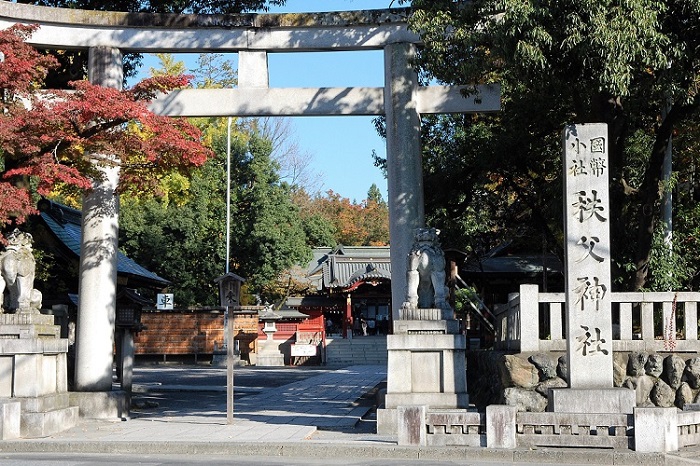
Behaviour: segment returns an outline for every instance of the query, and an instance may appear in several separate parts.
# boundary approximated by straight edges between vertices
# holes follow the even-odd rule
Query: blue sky
[[[330,190],[352,200],[360,201],[364,199],[370,186],[375,183],[387,198],[387,184],[380,170],[373,165],[372,151],[382,157],[386,155],[385,141],[376,134],[371,117],[349,117],[301,117],[291,118],[291,130],[301,153],[306,154],[312,159],[309,169],[319,176],[322,186],[315,186],[324,192]],[[270,87],[309,87],[384,86],[383,55],[381,51],[348,52],[269,54]],[[287,0],[285,7],[274,7],[269,11],[273,13],[336,11],[389,8],[392,0]],[[142,72],[147,74],[150,67],[157,67],[157,61],[146,55]],[[184,59],[188,66],[193,66],[196,55],[178,55],[177,59]],[[398,0],[392,6],[398,7]]]

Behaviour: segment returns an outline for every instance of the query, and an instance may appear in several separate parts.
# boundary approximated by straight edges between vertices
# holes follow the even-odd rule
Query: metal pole
[[[231,132],[232,118],[228,116],[227,135],[227,178],[226,201],[227,214],[226,215],[226,256],[225,273],[229,274],[230,250],[230,239],[231,205]]]
[[[233,424],[233,413],[234,405],[233,401],[234,393],[234,347],[233,338],[232,319],[229,314],[229,307],[226,305],[225,316],[225,326],[227,353],[226,363],[227,369],[227,424]],[[225,269],[227,275],[229,273],[230,251],[230,232],[231,178],[231,132],[232,118],[229,116],[227,128],[227,178],[226,201],[227,214],[226,217],[226,262]]]

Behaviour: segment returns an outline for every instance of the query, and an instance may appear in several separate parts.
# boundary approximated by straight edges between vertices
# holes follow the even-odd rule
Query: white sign
[[[157,306],[156,306],[158,310],[172,310],[174,305],[174,294],[158,294],[157,297]]]
[[[301,344],[292,344],[291,347],[291,356],[295,357],[302,356],[307,356],[309,357],[316,356],[317,352],[317,345]]]

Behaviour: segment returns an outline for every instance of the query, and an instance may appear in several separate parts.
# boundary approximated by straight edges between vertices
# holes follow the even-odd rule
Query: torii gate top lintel
[[[105,26],[187,28],[223,27],[227,28],[238,27],[276,28],[285,27],[346,27],[350,26],[395,23],[405,23],[411,8],[398,8],[346,11],[309,13],[283,13],[199,14],[139,13],[113,11],[102,11],[49,7],[3,1],[0,5],[0,16],[18,18],[31,21]]]
[[[70,49],[103,46],[115,47],[125,52],[200,52],[204,51],[235,52],[242,50],[264,50],[268,52],[285,51],[354,50],[380,49],[390,43],[400,42],[419,43],[420,37],[407,29],[407,20],[411,10],[405,8],[318,13],[213,15],[133,13],[109,11],[99,11],[46,7],[0,1],[0,27],[7,27],[16,23],[36,23],[42,28],[31,37],[30,43],[41,47]]]

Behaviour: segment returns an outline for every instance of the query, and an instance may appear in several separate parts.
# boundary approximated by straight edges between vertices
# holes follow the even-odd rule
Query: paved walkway
[[[50,437],[41,439],[26,439],[0,442],[0,452],[48,452],[150,454],[203,454],[252,455],[300,457],[371,458],[492,461],[500,463],[609,464],[693,464],[700,465],[700,449],[688,449],[672,454],[639,454],[629,451],[574,449],[491,450],[486,448],[397,446],[396,438],[375,435],[373,420],[373,401],[362,397],[386,379],[386,366],[351,366],[342,369],[328,370],[301,380],[279,386],[259,387],[246,393],[245,388],[235,403],[233,424],[227,424],[225,398],[219,393],[207,400],[205,392],[225,392],[225,387],[202,384],[195,386],[176,385],[152,387],[134,385],[139,392],[172,390],[180,393],[181,403],[198,402],[197,409],[173,409],[159,410],[146,404],[133,411],[133,418],[126,421],[108,421],[82,420],[78,426]]]

